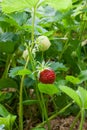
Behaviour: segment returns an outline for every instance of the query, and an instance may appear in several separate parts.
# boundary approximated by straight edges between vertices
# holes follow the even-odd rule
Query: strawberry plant
[[[50,120],[51,120],[59,115],[69,115],[72,113],[74,113],[76,117],[76,122],[81,114],[81,122],[79,128],[81,130],[83,125],[85,109],[86,109],[86,101],[87,69],[86,71],[87,66],[86,62],[87,58],[86,56],[87,52],[86,44],[87,42],[87,38],[86,34],[87,26],[85,21],[87,20],[87,4],[86,0],[81,1],[77,0],[67,0],[67,2],[64,0],[54,0],[56,1],[48,0],[19,0],[2,0],[0,3],[0,97],[1,97],[0,101],[2,105],[0,107],[1,111],[2,106],[6,107],[9,112],[5,117],[0,117],[0,124],[4,125],[3,129],[13,129],[11,128],[22,130],[27,126],[27,129],[41,130],[45,129],[44,125],[47,124],[47,129],[51,130]],[[35,124],[31,126],[27,124],[27,120],[31,120],[33,122],[38,119],[39,116],[39,121]],[[76,111],[80,110],[80,114],[74,112],[76,105]],[[75,121],[70,128],[73,129]],[[12,123],[11,127],[9,127],[10,120]],[[6,125],[5,120],[9,120]],[[15,126],[13,124],[16,118]],[[71,97],[74,101],[74,102],[69,98]],[[64,86],[70,86],[70,88]],[[51,105],[51,111],[49,105]],[[70,111],[73,110],[73,112]],[[1,123],[4,122],[4,124]]]

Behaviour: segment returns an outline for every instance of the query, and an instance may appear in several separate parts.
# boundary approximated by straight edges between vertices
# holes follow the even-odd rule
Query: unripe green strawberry
[[[36,41],[37,41],[38,46],[39,50],[40,51],[44,51],[48,50],[51,44],[47,36],[39,36]]]
[[[28,50],[26,50],[28,49],[24,50],[22,57],[26,60],[28,55]]]
[[[74,58],[78,57],[76,50],[75,52],[74,50],[71,54],[72,57]]]
[[[53,84],[56,78],[56,76],[55,72],[51,69],[45,69],[41,71],[39,75],[39,81],[45,84]]]

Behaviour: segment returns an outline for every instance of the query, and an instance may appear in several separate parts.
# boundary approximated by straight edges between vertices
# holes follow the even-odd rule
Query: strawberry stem
[[[22,105],[23,97],[23,85],[25,76],[22,76],[20,86],[20,90],[19,103],[19,130],[23,130],[23,103]],[[30,56],[32,59],[31,58],[31,62],[33,58],[32,55],[32,51],[34,44],[34,27],[35,19],[35,15],[36,7],[34,7],[32,13],[32,31],[31,36],[32,44],[31,49],[29,54],[30,54],[27,58],[26,65],[25,63],[24,70],[27,66],[29,61]],[[31,65],[33,66],[33,64]],[[35,68],[33,68],[33,69],[34,69]]]
[[[80,114],[80,111],[75,118],[70,128],[70,130],[74,130],[73,129],[76,123],[79,118]]]
[[[81,110],[81,120],[79,128],[79,130],[83,130],[83,126],[85,115],[85,109],[83,107]]]
[[[48,119],[48,116],[46,107],[43,94],[41,92],[40,95],[41,93],[41,98],[43,106],[44,116],[46,120],[48,126],[48,130],[51,130],[50,125],[50,123]]]
[[[23,85],[25,76],[23,75],[21,79],[20,87],[20,91],[19,102],[19,130],[23,130],[23,103],[22,105],[23,97]],[[28,55],[26,63],[24,67],[25,70],[28,64],[29,58],[29,57]]]

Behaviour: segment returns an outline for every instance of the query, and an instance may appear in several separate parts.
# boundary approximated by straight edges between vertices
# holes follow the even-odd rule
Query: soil
[[[71,116],[70,116],[66,118],[59,118],[59,117],[51,121],[51,129],[54,130],[70,130],[70,127],[73,122],[75,117]],[[73,129],[74,130],[79,130],[79,121],[78,121]],[[83,128],[83,130],[87,130],[87,124],[85,121]]]
[[[75,117],[71,116],[64,118],[58,117],[50,121],[51,129],[52,130],[70,130],[70,127],[72,123],[73,122]],[[25,129],[23,130],[30,130],[33,126],[34,124],[35,126],[35,122],[32,123],[31,121],[28,121]],[[81,122],[78,121],[73,129],[74,130],[79,130],[79,123]],[[83,128],[83,130],[87,130],[87,120],[85,120]],[[47,127],[48,126],[45,126],[46,130],[48,130]],[[31,125],[31,126],[30,127],[30,125]]]

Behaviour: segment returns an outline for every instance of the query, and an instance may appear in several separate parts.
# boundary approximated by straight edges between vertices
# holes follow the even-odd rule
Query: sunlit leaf
[[[79,105],[80,108],[82,106],[81,101],[76,91],[71,88],[70,88],[66,86],[60,86],[60,89],[70,97]]]
[[[39,2],[41,1],[37,0],[32,0],[34,1],[30,0],[19,0],[21,1],[15,0],[3,0],[1,4],[2,8],[2,11],[6,13],[11,13],[17,11],[23,11],[25,9],[29,8],[32,9],[30,8],[35,7],[35,5]],[[66,10],[71,8],[72,4],[72,0],[67,0],[67,3],[66,0],[53,0],[55,1],[51,0],[43,0],[42,5],[47,4],[58,10]]]
[[[2,8],[2,11],[6,13],[11,13],[17,11],[23,11],[25,9],[34,7],[38,1],[39,0],[32,0],[34,1],[30,0],[3,0],[1,4]]]
[[[14,122],[16,118],[16,116],[14,115],[9,114],[7,117],[0,117],[0,125],[4,124],[5,126],[5,130],[11,130],[13,126]]]
[[[82,102],[82,104],[83,108],[87,109],[87,90],[81,87],[79,87],[77,91],[78,94]]]
[[[38,86],[40,92],[43,93],[47,94],[52,96],[53,95],[58,93],[59,91],[57,87],[55,85],[51,84],[45,84],[39,83]]]
[[[65,10],[70,9],[72,5],[72,0],[66,0],[68,1],[64,0],[46,0],[47,3],[54,8],[58,10],[63,10],[61,11]]]
[[[79,74],[79,78],[81,81],[82,82],[87,80],[87,70],[85,70],[81,71],[81,73]]]
[[[1,104],[0,105],[0,116],[6,117],[7,116],[10,114],[5,107]]]
[[[23,70],[19,70],[16,75],[26,75],[31,74],[31,71],[27,69],[21,69]]]
[[[67,75],[66,78],[66,80],[74,84],[79,84],[80,83],[80,79],[78,77],[70,76],[72,75]]]

